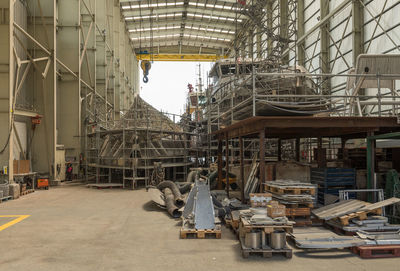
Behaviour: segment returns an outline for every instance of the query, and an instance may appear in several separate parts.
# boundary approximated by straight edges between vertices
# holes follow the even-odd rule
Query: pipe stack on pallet
[[[238,237],[240,242],[242,254],[243,258],[247,258],[251,255],[260,255],[265,258],[269,258],[276,254],[282,254],[287,258],[292,258],[292,249],[289,248],[286,241],[286,233],[291,233],[293,230],[293,222],[290,221],[284,216],[272,218],[267,214],[267,209],[263,207],[258,208],[252,208],[249,210],[244,210],[240,211],[240,217],[238,233]]]
[[[264,184],[265,190],[271,193],[273,198],[281,204],[286,206],[286,216],[292,220],[296,222],[295,226],[308,226],[312,224],[311,217],[311,210],[314,206],[314,202],[316,193],[316,186],[311,184],[291,181],[286,181],[281,180],[275,181],[268,182]]]

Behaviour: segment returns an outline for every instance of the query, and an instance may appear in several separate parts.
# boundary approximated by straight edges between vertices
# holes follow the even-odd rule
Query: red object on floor
[[[380,245],[372,246],[374,245],[370,246],[363,246],[353,247],[352,249],[353,253],[357,254],[362,258],[383,258],[396,257],[400,257],[400,245]]]
[[[38,190],[40,188],[45,188],[47,190],[49,187],[49,183],[48,179],[38,179],[37,182],[37,186]]]

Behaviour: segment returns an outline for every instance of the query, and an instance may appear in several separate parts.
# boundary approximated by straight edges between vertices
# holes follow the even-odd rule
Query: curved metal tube
[[[163,191],[165,196],[165,202],[168,213],[174,218],[178,218],[181,217],[182,213],[178,208],[179,207],[175,206],[175,198],[173,193],[171,189],[167,188],[166,187]]]
[[[184,183],[183,185],[179,187],[180,192],[181,194],[185,194],[189,192],[190,191],[192,187],[192,183]]]
[[[199,171],[193,171],[189,172],[189,173],[187,177],[187,182],[190,183],[194,183],[196,175],[198,172]]]
[[[163,190],[167,188],[169,188],[172,192],[174,196],[175,204],[178,207],[182,207],[185,203],[183,199],[180,191],[178,187],[174,182],[170,181],[164,181],[160,183],[157,186],[158,189]]]

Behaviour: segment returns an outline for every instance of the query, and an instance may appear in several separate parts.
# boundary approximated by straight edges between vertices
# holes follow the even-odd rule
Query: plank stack
[[[370,203],[358,200],[346,200],[317,209],[313,210],[312,213],[317,217],[325,221],[326,225],[332,228],[336,232],[347,235],[354,235],[354,233],[361,231],[377,231],[398,230],[400,229],[400,225],[394,225],[388,224],[387,218],[383,216],[383,207],[400,202],[400,199],[396,198],[391,198],[386,200],[372,204]]]

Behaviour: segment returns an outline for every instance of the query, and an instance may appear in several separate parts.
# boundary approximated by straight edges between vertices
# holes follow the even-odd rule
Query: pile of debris
[[[158,206],[167,210],[170,215],[174,218],[180,218],[182,214],[181,208],[185,205],[184,196],[181,196],[191,190],[192,184],[188,183],[183,183],[180,187],[175,183],[171,181],[162,181],[155,187],[149,187],[148,191],[153,202],[155,202]]]
[[[393,225],[388,223],[388,219],[384,215],[384,207],[400,202],[399,198],[391,198],[386,200],[371,204],[367,202],[356,200],[346,200],[317,209],[313,210],[313,214],[320,219],[325,221],[325,224],[336,233],[324,228],[306,228],[298,230],[291,235],[297,247],[303,249],[327,249],[350,248],[353,253],[357,254],[362,258],[375,258],[400,257],[400,225]]]
[[[384,207],[400,202],[400,199],[396,198],[391,198],[386,200],[371,204],[371,203],[358,200],[346,200],[317,209],[313,210],[312,213],[318,218],[325,221],[327,225],[331,227],[335,231],[347,235],[352,235],[360,231],[377,231],[396,230],[400,230],[400,225],[389,225],[387,219],[384,215]]]
[[[312,224],[311,215],[311,210],[314,206],[315,202],[315,197],[317,190],[316,185],[305,183],[297,182],[289,180],[277,180],[279,181],[268,182],[264,184],[265,191],[267,191],[271,193],[274,200],[278,201],[278,202],[286,207],[286,216],[292,220],[296,222],[296,226],[308,226]]]

